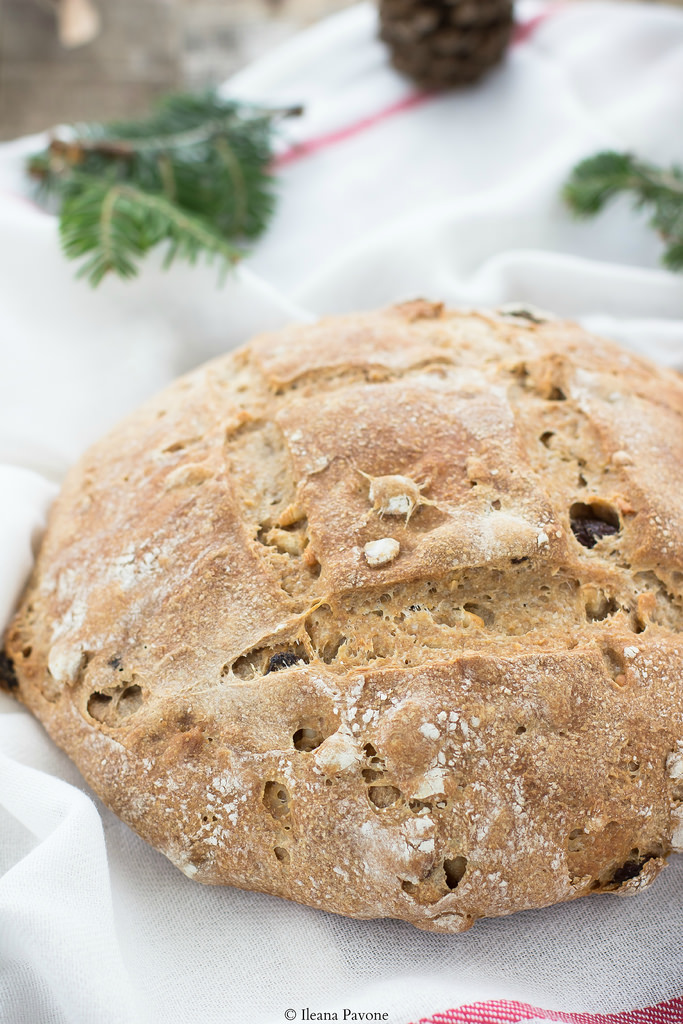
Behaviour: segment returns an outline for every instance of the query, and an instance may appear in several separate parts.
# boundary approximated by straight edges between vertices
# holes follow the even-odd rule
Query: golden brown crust
[[[480,918],[570,900],[592,890],[630,892],[652,881],[671,850],[683,848],[683,510],[683,385],[680,378],[564,322],[447,311],[421,300],[379,313],[336,318],[266,336],[176,382],[91,449],[69,475],[54,509],[34,574],[6,641],[19,683],[15,690],[113,810],[189,875],[203,882],[253,888],[357,917],[393,916],[432,930],[461,931]]]

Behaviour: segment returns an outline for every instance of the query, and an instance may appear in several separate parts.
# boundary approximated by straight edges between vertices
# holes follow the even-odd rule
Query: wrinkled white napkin
[[[650,5],[561,4],[481,85],[414,104],[391,116],[374,117],[410,97],[414,88],[388,68],[371,6],[361,5],[308,31],[235,78],[226,91],[252,99],[305,103],[306,117],[287,126],[282,150],[295,141],[323,140],[314,153],[282,164],[279,213],[254,255],[221,291],[212,270],[177,267],[165,274],[153,260],[135,284],[108,281],[95,293],[75,278],[58,251],[55,222],[22,197],[21,159],[41,138],[0,147],[0,619],[6,622],[26,575],[57,481],[85,446],[145,397],[191,366],[245,340],[255,331],[323,313],[371,307],[421,294],[459,304],[484,305],[521,300],[568,315],[668,365],[683,367],[683,278],[658,269],[659,242],[625,201],[589,224],[574,223],[558,198],[558,189],[574,161],[602,147],[631,148],[656,161],[679,159],[683,109],[683,11]],[[480,923],[463,936],[425,934],[397,921],[351,921],[257,894],[202,887],[190,881],[104,809],[33,718],[0,693],[0,1022],[8,1024],[173,1024],[284,1021],[286,1009],[338,1012],[345,1008],[385,1012],[399,1024],[469,1001],[512,996],[547,1008],[611,1010],[646,1005],[683,993],[683,857],[675,857],[654,887],[629,900],[606,896]],[[530,2],[519,5],[522,19],[541,8]]]

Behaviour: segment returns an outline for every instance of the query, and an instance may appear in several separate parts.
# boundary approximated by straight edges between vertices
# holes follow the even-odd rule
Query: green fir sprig
[[[675,165],[668,169],[663,169],[639,159],[632,154],[604,151],[580,162],[573,170],[563,190],[563,195],[572,209],[578,216],[587,217],[597,214],[618,194],[627,193],[633,197],[636,208],[650,210],[650,225],[658,232],[665,245],[662,261],[670,270],[683,271],[683,169]]]
[[[152,115],[138,121],[79,125],[52,137],[46,150],[30,158],[27,168],[45,196],[56,196],[59,203],[59,232],[66,257],[82,261],[78,274],[96,285],[110,272],[127,279],[135,276],[146,253],[166,242],[164,266],[179,258],[193,263],[201,256],[218,260],[223,271],[243,255],[243,247],[264,232],[275,206],[274,178],[271,172],[273,134],[281,117],[299,113],[299,109],[267,110],[220,97],[214,91],[198,95],[182,94],[166,97]]]

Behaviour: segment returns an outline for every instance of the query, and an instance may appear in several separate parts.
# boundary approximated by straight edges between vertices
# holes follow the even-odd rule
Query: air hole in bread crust
[[[136,684],[126,687],[122,692],[118,701],[117,710],[118,714],[123,717],[127,717],[135,713],[141,706],[143,702],[142,691],[140,686]]]
[[[626,683],[625,667],[626,667],[624,654],[614,646],[606,642],[602,647],[603,660],[609,674],[618,687],[624,687]]]
[[[90,717],[104,725],[115,728],[124,720],[136,713],[143,704],[142,688],[137,684],[124,684],[111,689],[107,688],[110,692],[94,691],[90,694],[87,703],[87,711]]]
[[[480,620],[483,626],[489,628],[494,625],[495,617],[491,607],[483,603],[468,603],[463,604],[464,611]]]
[[[445,859],[443,864],[447,887],[452,890],[456,888],[464,876],[467,868],[467,858],[458,854],[455,858],[449,859]]]
[[[368,795],[369,799],[374,806],[381,809],[386,808],[396,803],[402,796],[401,791],[393,786],[371,786],[368,790]]]
[[[585,597],[585,601],[586,617],[588,621],[602,621],[615,614],[619,611],[619,604],[613,596],[607,594],[602,590],[598,588],[586,588]]]
[[[283,818],[290,814],[290,797],[287,789],[281,782],[270,780],[265,783],[264,789],[263,800],[264,805],[274,818]]]
[[[87,706],[88,714],[94,719],[100,722],[104,722],[107,716],[107,712],[112,702],[112,696],[97,692],[93,692],[88,699]]]
[[[573,853],[582,851],[585,846],[586,838],[587,834],[584,830],[579,828],[571,831],[568,836],[567,843],[568,852]]]
[[[293,745],[295,749],[306,752],[312,751],[319,747],[325,738],[320,728],[303,726],[293,734]]]

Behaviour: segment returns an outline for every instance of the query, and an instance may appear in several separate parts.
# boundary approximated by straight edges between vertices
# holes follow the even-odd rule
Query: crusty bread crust
[[[446,312],[438,305],[418,300],[383,312],[334,318],[268,335],[183,377],[94,446],[71,472],[53,509],[36,568],[8,636],[2,675],[116,813],[192,878],[269,892],[341,914],[369,918],[389,915],[438,932],[464,931],[475,919],[570,900],[592,891],[632,892],[653,880],[672,849],[683,849],[683,384],[680,378],[568,323],[510,315]]]

